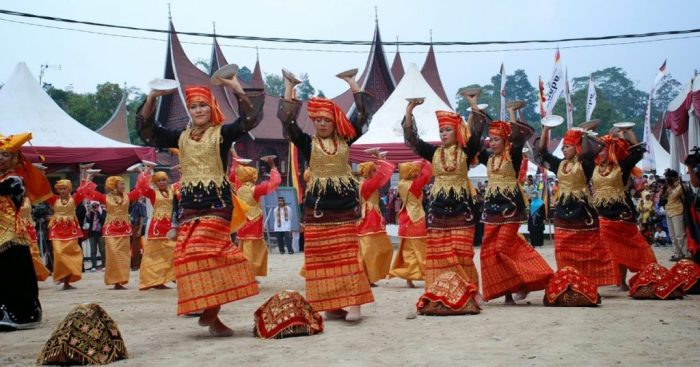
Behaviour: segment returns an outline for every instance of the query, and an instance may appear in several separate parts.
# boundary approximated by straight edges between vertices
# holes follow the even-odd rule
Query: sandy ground
[[[303,254],[281,255],[271,251],[269,277],[262,278],[261,295],[223,306],[221,318],[236,331],[233,338],[213,338],[191,318],[175,317],[176,290],[137,291],[138,273],[132,272],[128,291],[113,291],[103,286],[103,272],[86,273],[77,290],[63,291],[49,281],[40,284],[40,296],[44,309],[44,321],[39,329],[0,334],[0,366],[25,366],[33,364],[37,355],[57,324],[79,302],[98,302],[115,319],[127,344],[129,358],[113,365],[148,366],[211,366],[224,365],[317,366],[321,365],[364,366],[390,365],[394,366],[497,365],[511,366],[532,365],[636,366],[641,365],[700,365],[700,296],[688,296],[682,301],[636,301],[613,287],[601,288],[602,306],[595,308],[549,308],[542,305],[543,291],[532,293],[522,305],[505,306],[502,299],[488,302],[480,315],[407,319],[423,289],[406,289],[403,280],[381,281],[374,291],[376,303],[363,307],[364,319],[356,326],[340,321],[327,321],[324,333],[315,336],[272,340],[256,339],[252,330],[254,310],[276,291],[287,289],[304,290],[304,281],[296,274],[303,261]],[[554,267],[553,248],[549,242],[540,252]],[[671,253],[669,248],[657,249],[657,255],[666,267]]]

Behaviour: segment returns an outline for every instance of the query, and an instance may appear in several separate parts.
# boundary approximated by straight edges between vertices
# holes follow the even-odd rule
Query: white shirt
[[[276,206],[273,211],[273,219],[272,217],[273,225],[273,232],[287,232],[291,231],[291,222],[293,213],[289,206],[286,205],[282,208]],[[287,215],[285,219],[285,209],[286,208]]]

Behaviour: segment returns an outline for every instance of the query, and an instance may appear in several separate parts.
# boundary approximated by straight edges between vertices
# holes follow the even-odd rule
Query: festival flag
[[[573,120],[573,105],[571,99],[570,87],[568,77],[568,67],[565,73],[565,88],[564,92],[565,96],[567,119],[567,129],[572,129],[574,121]]]
[[[597,99],[597,95],[592,74],[590,74],[588,84],[588,92],[586,108],[586,119],[587,121],[591,120],[592,114],[596,106]]]
[[[506,121],[506,101],[505,97],[506,91],[506,78],[507,80],[504,64],[502,63],[500,71],[501,78],[500,95],[500,118],[502,121]]]
[[[644,121],[643,142],[646,143],[646,149],[643,160],[642,167],[643,171],[650,171],[655,168],[655,159],[654,146],[651,142],[653,135],[651,132],[650,124],[651,112],[651,105],[654,93],[657,86],[666,73],[666,60],[664,60],[653,82],[649,95],[647,107]]]
[[[550,78],[545,95],[544,104],[545,102],[545,111],[548,116],[552,111],[558,99],[561,95],[564,89],[562,84],[564,79],[563,70],[561,65],[560,54],[558,48],[555,55],[555,63],[551,78]]]
[[[297,148],[292,142],[290,142],[289,151],[289,164],[288,177],[291,178],[291,184],[295,189],[297,193],[297,199],[298,204],[301,204],[302,197],[303,195],[301,187],[299,183],[298,151]]]
[[[544,84],[542,79],[540,75],[539,77],[539,98],[540,114],[541,118],[544,118],[546,114],[544,107],[545,100],[544,91]]]

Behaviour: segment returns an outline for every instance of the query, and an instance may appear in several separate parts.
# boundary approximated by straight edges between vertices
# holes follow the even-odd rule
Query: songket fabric
[[[174,255],[174,262],[177,280],[178,298],[177,314],[181,315],[195,312],[256,295],[258,290],[250,264],[239,249],[232,245],[229,235],[230,221],[217,217],[202,217],[181,224],[178,231],[178,237]]]
[[[619,270],[611,252],[605,243],[599,239],[599,229],[587,230],[579,230],[557,227],[555,234],[555,257],[558,269],[562,269],[566,267],[571,267],[575,269],[597,287],[609,285],[619,285],[620,279]]]
[[[657,299],[662,300],[682,298],[683,294],[684,277],[677,273],[673,273],[658,263],[651,263],[632,277],[630,280],[630,288],[629,295],[636,299]]]
[[[305,263],[306,299],[316,311],[333,310],[373,302],[374,298],[371,291],[368,280],[362,268],[358,254],[359,249],[357,235],[357,228],[354,222],[325,225],[321,224],[305,224]]]
[[[612,252],[616,263],[620,264],[634,272],[637,272],[643,269],[648,265],[657,261],[653,251],[638,229],[636,223],[625,221],[614,221],[600,216],[600,239]]]
[[[39,355],[36,363],[46,365],[102,365],[128,358],[128,354],[126,346],[116,323],[100,306],[94,303],[88,304],[79,304],[59,323]]]
[[[32,240],[30,244],[30,248],[32,257],[32,261],[33,265],[36,275],[38,281],[43,281],[48,278],[50,273],[48,269],[43,262],[40,255],[40,251],[36,240]]]
[[[26,231],[29,237],[30,242],[29,246],[31,251],[33,265],[36,275],[38,281],[43,281],[47,279],[49,275],[49,271],[44,264],[41,258],[40,251],[38,245],[38,240],[35,225],[32,216],[32,208],[29,200],[26,196],[20,209],[20,220]]]
[[[700,265],[690,260],[684,259],[678,262],[672,267],[669,272],[677,274],[683,279],[683,289],[686,294],[700,294]]]
[[[105,285],[125,284],[129,282],[131,255],[130,237],[120,236],[122,237],[104,237],[105,245],[106,257],[104,281]]]
[[[139,272],[139,289],[143,290],[168,283],[175,279],[175,271],[173,265],[173,253],[175,246],[175,242],[164,238],[160,239],[148,238],[144,246],[144,250]]]
[[[360,252],[360,257],[362,260],[364,269],[369,282],[373,283],[384,278],[389,274],[393,253],[393,246],[385,232],[359,236]]]
[[[597,284],[593,282],[575,268],[566,266],[560,269],[552,276],[545,291],[544,302],[545,306],[561,306],[565,307],[572,306],[594,306],[600,303],[600,297],[597,291]]]
[[[484,227],[484,234],[481,252],[482,286],[484,300],[489,300],[503,296],[508,293],[528,292],[545,289],[553,272],[546,262],[526,241],[518,232],[520,223],[512,223],[497,225],[487,223]]]
[[[474,226],[449,228],[442,228],[435,226],[430,226],[428,230],[426,253],[425,278],[426,284],[433,284],[441,274],[448,272],[453,272],[461,276],[464,280],[474,284],[478,287],[479,283],[479,279],[476,267],[473,261],[474,251],[473,246],[474,230]]]
[[[54,261],[53,281],[58,282],[64,281],[67,277],[69,282],[75,282],[81,279],[82,275],[82,265],[83,257],[82,250],[77,242],[82,233],[75,215],[76,206],[76,202],[81,202],[83,195],[77,193],[66,201],[56,196],[52,197],[47,202],[53,206],[54,214],[49,222],[49,238],[52,242]]]
[[[407,280],[424,280],[425,274],[426,250],[426,238],[401,238],[399,248],[393,261],[389,275],[392,277],[398,277]]]
[[[478,287],[472,283],[468,282],[460,275],[454,272],[449,271],[439,275],[434,282],[427,287],[424,293],[419,299],[416,305],[418,313],[424,315],[433,315],[440,316],[453,315],[476,314],[480,313],[480,308],[476,299],[478,292]]]
[[[245,257],[251,264],[255,276],[266,276],[268,268],[268,249],[267,245],[263,239],[241,239],[239,247],[240,247],[242,252]]]
[[[312,335],[323,332],[324,327],[323,318],[304,298],[301,294],[292,290],[285,290],[274,295],[256,310],[254,314],[254,330],[256,337],[267,339]]]
[[[66,240],[60,240],[54,239],[52,242],[54,257],[54,263],[53,280],[56,282],[60,282],[66,279],[71,283],[79,281],[82,277],[83,255],[82,251],[76,239]]]

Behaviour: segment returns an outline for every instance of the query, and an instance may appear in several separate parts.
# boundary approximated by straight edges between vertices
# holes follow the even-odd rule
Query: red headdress
[[[313,97],[308,101],[307,110],[308,114],[311,119],[322,117],[327,118],[335,124],[337,133],[346,139],[352,139],[356,137],[356,131],[341,108],[333,101],[325,98]]]
[[[604,135],[600,140],[605,144],[605,148],[608,153],[608,159],[616,163],[617,163],[623,160],[628,156],[628,152],[629,144],[625,139],[614,137],[611,135]]]
[[[460,147],[463,148],[465,147],[470,136],[469,131],[462,117],[457,113],[450,111],[435,111],[438,122],[440,128],[447,126],[451,126],[454,130],[456,134],[457,141]]]
[[[489,125],[489,135],[493,135],[498,136],[504,139],[508,144],[512,130],[510,122],[502,121],[492,121]]]
[[[22,133],[18,134],[6,136],[0,134],[0,151],[7,151],[16,155],[16,159],[13,171],[23,178],[25,188],[27,195],[32,203],[39,202],[47,199],[52,193],[49,182],[43,172],[36,167],[25,157],[21,151],[22,145],[32,139],[32,133]],[[39,157],[43,160],[43,155]]]
[[[211,110],[211,122],[216,124],[220,124],[224,122],[225,118],[216,99],[209,88],[202,86],[195,86],[191,87],[187,87],[185,90],[185,94],[186,102],[188,105],[193,102],[203,102],[210,106]]]
[[[584,131],[576,129],[572,129],[567,131],[564,135],[563,140],[564,145],[574,146],[578,156],[581,152],[581,148],[582,138]]]

